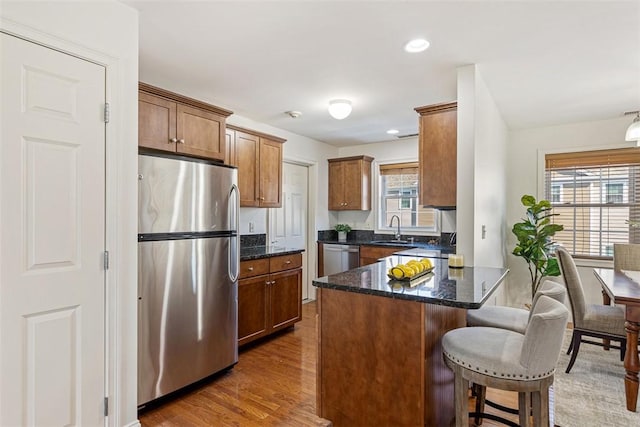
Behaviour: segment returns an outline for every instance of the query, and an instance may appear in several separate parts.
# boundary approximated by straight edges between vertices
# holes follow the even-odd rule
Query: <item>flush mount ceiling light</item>
[[[421,52],[427,49],[430,45],[430,43],[425,39],[414,39],[409,41],[409,42],[405,44],[404,49],[407,52],[412,53],[416,53]]]
[[[631,115],[635,114],[636,116],[631,124],[628,128],[626,132],[625,139],[627,141],[636,141],[640,147],[640,111],[631,111],[629,112],[625,112],[624,115]]]
[[[386,131],[387,134],[394,135],[399,133],[399,130],[395,129],[390,129]]]
[[[352,110],[351,101],[344,99],[336,99],[329,102],[328,110],[331,116],[336,119],[341,120],[349,116]]]

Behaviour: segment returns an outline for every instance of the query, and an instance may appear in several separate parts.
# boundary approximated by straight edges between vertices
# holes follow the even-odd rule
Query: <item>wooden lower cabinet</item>
[[[238,283],[238,345],[242,345],[290,326],[301,320],[302,267],[302,258],[301,253],[290,255],[278,256],[241,262],[240,271],[240,279]]]
[[[391,255],[396,252],[397,252],[407,248],[405,247],[375,246],[363,245],[360,248],[360,266],[363,266],[376,263],[380,259]]]

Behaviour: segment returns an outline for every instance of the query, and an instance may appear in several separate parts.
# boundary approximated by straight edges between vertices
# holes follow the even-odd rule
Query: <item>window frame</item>
[[[373,183],[374,199],[373,208],[374,232],[380,234],[394,234],[398,230],[395,226],[390,228],[388,224],[381,224],[382,216],[382,201],[388,199],[383,197],[380,182],[380,166],[395,164],[410,163],[417,163],[418,159],[396,159],[392,160],[373,161]],[[419,228],[415,227],[408,227],[402,226],[400,230],[402,234],[406,234],[418,236],[434,236],[436,237],[441,235],[441,213],[439,209],[434,209],[434,228],[423,227]],[[419,199],[419,182],[416,198]],[[398,199],[399,203],[403,198],[401,197]]]
[[[550,154],[565,154],[605,150],[611,150],[635,148],[635,145],[631,146],[623,143],[611,143],[613,144],[601,145],[566,147],[557,149],[537,148],[537,164],[536,195],[538,200],[545,199],[546,179],[546,156]],[[578,254],[573,256],[577,266],[582,267],[605,268],[613,268],[613,260],[612,256],[595,257]],[[623,199],[623,205],[625,204]]]

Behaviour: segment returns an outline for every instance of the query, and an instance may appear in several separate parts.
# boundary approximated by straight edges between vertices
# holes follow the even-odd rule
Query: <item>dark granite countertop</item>
[[[312,284],[317,287],[346,291],[448,306],[472,309],[479,308],[497,288],[506,276],[509,270],[505,268],[480,267],[448,268],[448,259],[429,257],[435,267],[433,272],[411,282],[410,286],[402,282],[388,279],[387,272],[389,268],[400,263],[405,263],[412,259],[420,259],[420,256],[406,256],[394,255],[383,259],[377,263],[350,270],[346,272],[314,279]]]
[[[439,245],[429,244],[431,243],[418,242],[400,243],[388,241],[378,240],[373,241],[369,239],[361,240],[356,240],[340,241],[333,239],[322,239],[317,241],[320,243],[327,244],[358,245],[386,246],[411,249],[412,248],[417,248],[439,250],[445,253],[455,253],[455,246]]]
[[[304,252],[304,249],[296,249],[283,247],[267,246],[253,246],[251,247],[241,247],[240,254],[240,260],[242,261],[258,259],[262,258],[266,258],[274,256],[287,255]]]

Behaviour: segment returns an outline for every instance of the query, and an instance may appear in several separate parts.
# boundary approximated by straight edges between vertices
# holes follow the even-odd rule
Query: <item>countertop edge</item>
[[[247,261],[273,257],[278,256],[290,255],[305,252],[305,249],[288,249],[271,251],[266,248],[264,253],[252,253],[246,254],[248,253],[242,254],[243,250],[241,248],[240,255],[240,261]],[[249,250],[248,248],[244,250]]]

